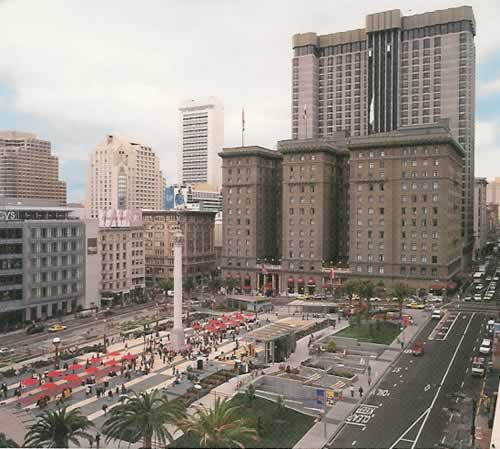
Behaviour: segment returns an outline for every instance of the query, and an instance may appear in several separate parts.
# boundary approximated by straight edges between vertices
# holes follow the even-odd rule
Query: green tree
[[[400,317],[402,316],[402,312],[404,300],[407,296],[411,294],[413,290],[411,289],[407,286],[401,283],[400,283],[395,286],[393,290],[393,294],[397,299],[399,307]]]
[[[179,427],[186,433],[190,433],[198,438],[200,447],[222,448],[227,447],[236,447],[244,448],[244,440],[249,439],[258,440],[255,427],[248,420],[239,416],[240,407],[232,405],[227,399],[222,400],[217,398],[213,408],[208,408],[204,406],[199,407],[193,415],[186,418],[179,423]]]
[[[357,293],[359,286],[359,282],[353,280],[349,280],[345,285],[344,290],[348,297],[350,302],[352,302],[353,295]]]
[[[174,284],[173,279],[169,278],[161,278],[157,280],[157,286],[164,291],[164,294],[166,294],[168,290],[173,290],[174,288]]]
[[[106,443],[112,440],[126,440],[130,442],[135,442],[142,440],[143,448],[151,448],[153,439],[155,439],[161,446],[165,446],[168,442],[172,442],[173,438],[171,434],[167,429],[168,424],[175,424],[180,420],[185,418],[185,407],[178,401],[170,401],[165,397],[163,397],[157,389],[150,392],[142,392],[138,394],[133,391],[131,396],[126,402],[111,409],[110,413],[102,428],[103,433],[106,437]]]
[[[281,394],[277,399],[276,402],[276,412],[278,417],[282,417],[284,415],[286,408],[286,406],[284,398]]]
[[[209,280],[208,285],[209,290],[210,290],[215,293],[216,292],[222,287],[222,281],[220,277],[218,276],[214,277],[213,277]]]
[[[238,280],[232,277],[225,280],[225,286],[229,292],[232,292],[239,284]]]
[[[45,447],[68,448],[70,443],[76,446],[80,446],[80,440],[85,438],[89,443],[93,442],[93,436],[86,431],[94,425],[86,417],[82,415],[79,409],[75,409],[67,412],[65,408],[57,410],[49,410],[39,417],[38,421],[31,426],[25,437],[23,447]]]
[[[326,349],[326,351],[329,352],[336,352],[336,342],[332,340],[327,344]]]
[[[20,446],[13,440],[7,437],[4,433],[0,433],[0,448],[16,448]]]
[[[194,281],[192,277],[187,277],[183,282],[183,289],[188,291],[190,292],[194,287]]]
[[[256,395],[256,389],[254,385],[253,384],[249,384],[246,390],[245,395],[246,402],[248,407],[252,407],[255,401]]]

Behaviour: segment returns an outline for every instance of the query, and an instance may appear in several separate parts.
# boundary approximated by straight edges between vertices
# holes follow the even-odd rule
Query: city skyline
[[[35,133],[53,143],[54,154],[61,158],[61,176],[68,184],[68,200],[73,201],[83,200],[86,168],[92,150],[104,134],[130,135],[151,145],[158,152],[168,183],[176,179],[174,159],[177,146],[177,109],[183,100],[215,95],[225,103],[225,146],[241,145],[241,108],[245,107],[246,143],[272,146],[277,140],[289,138],[291,134],[289,116],[291,97],[291,41],[293,34],[314,31],[328,33],[363,26],[362,15],[399,7],[395,2],[383,1],[375,7],[364,1],[355,12],[341,6],[326,8],[322,1],[309,6],[307,14],[292,14],[285,23],[275,26],[283,10],[284,2],[275,2],[266,10],[269,21],[261,21],[260,8],[248,9],[241,2],[223,3],[219,6],[195,5],[200,17],[208,16],[211,20],[201,21],[194,27],[189,18],[194,5],[175,4],[176,14],[170,14],[173,9],[156,2],[141,10],[126,2],[120,5],[120,17],[113,16],[113,3],[104,6],[101,15],[92,18],[94,39],[86,38],[93,9],[91,4],[68,9],[61,3],[54,2],[42,8],[33,1],[31,8],[8,1],[0,3],[2,29],[1,50],[6,57],[0,63],[0,128]],[[495,59],[500,51],[500,40],[494,31],[500,13],[493,2],[471,2],[480,31],[476,39],[478,68],[477,81],[476,176],[493,177],[500,139],[497,121],[500,71]],[[464,2],[428,1],[401,10],[404,15],[461,5]],[[197,57],[184,59],[181,66],[176,42],[182,39]],[[22,17],[25,27],[32,31],[20,35],[11,28],[20,25],[14,18]],[[127,36],[119,35],[126,24],[135,25]],[[64,44],[59,39],[59,32],[66,36]],[[31,76],[35,65],[37,77]],[[170,25],[169,17],[176,18]]]

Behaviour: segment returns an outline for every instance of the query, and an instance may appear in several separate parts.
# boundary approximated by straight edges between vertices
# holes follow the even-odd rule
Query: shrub
[[[326,348],[325,348],[327,352],[336,352],[336,342],[332,340],[327,344]]]

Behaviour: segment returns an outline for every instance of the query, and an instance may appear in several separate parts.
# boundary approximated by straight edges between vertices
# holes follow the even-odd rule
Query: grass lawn
[[[258,442],[250,441],[244,442],[245,448],[292,448],[314,424],[314,418],[287,408],[279,418],[276,415],[276,403],[263,399],[257,397],[252,408],[246,407],[244,395],[240,394],[232,398],[231,402],[236,405],[241,405],[240,411],[242,416],[251,419],[255,423],[259,415],[263,424],[263,433]],[[200,447],[199,442],[195,437],[188,434],[178,439],[169,447],[182,448]]]
[[[382,344],[391,344],[400,332],[399,324],[386,321],[380,321],[379,327],[377,330],[377,323],[373,321],[362,321],[358,326],[354,320],[350,326],[335,334],[336,336],[343,337],[349,337],[359,339],[363,341]]]

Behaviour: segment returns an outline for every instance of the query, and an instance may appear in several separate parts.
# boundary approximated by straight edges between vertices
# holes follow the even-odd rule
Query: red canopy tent
[[[110,360],[106,362],[105,363],[106,366],[115,366],[120,364],[121,363],[113,359],[111,360]]]
[[[135,356],[137,355],[131,354],[130,353],[122,357],[122,360],[133,360],[137,357]]]
[[[210,319],[208,322],[209,325],[217,325],[217,324],[219,321],[215,319]]]
[[[48,377],[52,378],[57,377],[59,377],[63,375],[62,371],[58,370],[53,370],[48,372]]]
[[[212,326],[207,326],[206,328],[207,332],[213,333],[217,332],[217,331],[216,327]]]
[[[95,364],[96,364],[100,363],[102,359],[99,357],[94,357],[90,359],[90,363]]]
[[[99,371],[99,368],[95,367],[90,367],[86,369],[85,368],[85,372],[89,374],[94,374]]]
[[[193,328],[191,329],[197,330],[201,329],[201,325],[198,323],[194,323],[191,327]]]
[[[250,318],[255,318],[255,314],[253,313],[248,312],[244,314],[245,317]]]
[[[69,374],[64,377],[64,379],[65,381],[70,382],[77,382],[81,381],[81,377],[75,374]]]
[[[28,386],[32,386],[36,384],[38,384],[38,379],[32,378],[34,377],[28,377],[30,378],[26,378],[21,381],[21,385]]]
[[[231,321],[231,318],[229,316],[223,315],[221,318],[222,321],[227,322]]]
[[[74,370],[73,371],[82,369],[83,367],[83,365],[78,363],[75,363],[68,366],[69,371],[70,370]]]
[[[57,387],[57,384],[56,384],[52,382],[47,382],[41,385],[42,390],[43,389],[52,389]]]
[[[109,352],[108,351],[107,356],[112,357],[114,357],[120,355],[120,351],[111,351],[113,352]]]
[[[226,329],[226,327],[227,327],[225,323],[220,322],[219,321],[216,325],[217,328],[222,329]]]

